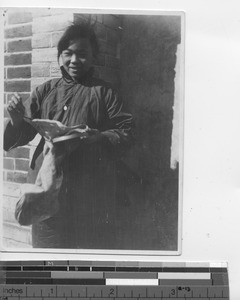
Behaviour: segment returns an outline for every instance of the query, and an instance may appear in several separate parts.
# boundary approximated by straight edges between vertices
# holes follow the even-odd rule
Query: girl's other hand
[[[87,133],[88,133],[86,137],[80,138],[80,139],[89,144],[100,142],[102,140],[103,136],[99,130],[95,129],[90,129],[90,127],[87,131]]]
[[[19,127],[21,124],[22,123],[25,111],[25,109],[23,105],[22,100],[18,93],[14,93],[7,107],[7,110],[9,114],[11,120],[11,124],[15,127]]]

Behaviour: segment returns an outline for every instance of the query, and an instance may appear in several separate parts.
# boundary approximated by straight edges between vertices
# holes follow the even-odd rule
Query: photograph
[[[62,8],[34,8],[15,7],[1,9],[4,25],[2,36],[4,63],[4,89],[2,97],[4,119],[3,138],[3,179],[1,248],[5,251],[42,251],[78,253],[117,253],[177,255],[181,253],[182,225],[183,145],[184,69],[184,13],[171,11],[105,11]]]

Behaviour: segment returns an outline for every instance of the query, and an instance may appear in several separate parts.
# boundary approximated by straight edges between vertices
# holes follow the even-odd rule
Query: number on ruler
[[[114,290],[115,289],[111,288],[110,289],[109,297],[112,296],[114,296]]]
[[[171,289],[171,293],[170,291],[171,296],[175,296],[176,294],[176,290],[175,289]]]

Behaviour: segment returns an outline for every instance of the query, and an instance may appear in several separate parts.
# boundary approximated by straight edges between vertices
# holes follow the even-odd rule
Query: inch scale
[[[142,262],[117,262],[63,261],[27,261],[19,262],[7,261],[5,262],[0,262],[0,300],[74,300],[78,299],[87,300],[99,300],[103,299],[114,300],[132,299],[139,300],[164,300],[172,298],[180,300],[210,300],[229,299],[229,290],[227,265],[223,263],[176,263],[156,262],[152,263]]]

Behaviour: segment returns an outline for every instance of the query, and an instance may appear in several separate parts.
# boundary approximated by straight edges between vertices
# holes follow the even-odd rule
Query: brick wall
[[[121,33],[122,17],[117,15],[92,15],[91,17],[93,22],[97,22],[95,23],[100,49],[100,53],[95,63],[95,75],[107,81],[112,83],[114,87],[119,88],[120,84],[120,75],[119,71],[120,65],[120,53]],[[78,16],[76,14],[75,18]]]
[[[119,76],[119,69],[121,26],[121,17],[116,15],[84,15],[75,11],[56,9],[47,9],[7,9],[5,16],[5,47],[4,64],[5,68],[4,73],[4,101],[5,109],[4,116],[8,117],[6,106],[11,98],[13,92],[18,92],[24,101],[28,98],[32,89],[49,79],[60,76],[57,60],[57,44],[59,39],[67,26],[71,23],[90,18],[95,24],[100,46],[100,52],[99,56],[95,61],[95,76],[99,77],[110,82],[118,89],[120,83]],[[21,184],[26,182],[27,172],[29,165],[29,160],[40,137],[36,137],[35,140],[28,145],[14,149],[4,154],[4,168],[3,172],[4,184],[3,214],[4,224],[3,229],[4,247],[30,247],[31,241],[31,233],[29,227],[22,227],[17,224],[14,218],[14,211],[16,202],[19,196],[19,188]]]
[[[4,72],[4,109],[5,107],[4,117],[7,117],[6,105],[10,100],[13,92],[18,92],[24,101],[29,97],[31,88],[31,74],[32,52],[32,13],[22,9],[20,10],[10,10],[5,13],[5,26],[4,35],[5,39]],[[24,147],[20,147],[4,154],[3,172],[4,186],[3,209],[3,219],[4,223],[3,230],[3,241],[5,246],[10,247],[19,247],[17,246],[27,247],[31,242],[30,228],[24,227],[20,228],[16,223],[13,212],[19,195],[19,187],[21,183],[25,183],[26,179],[29,162],[29,157],[30,149],[28,145]]]

